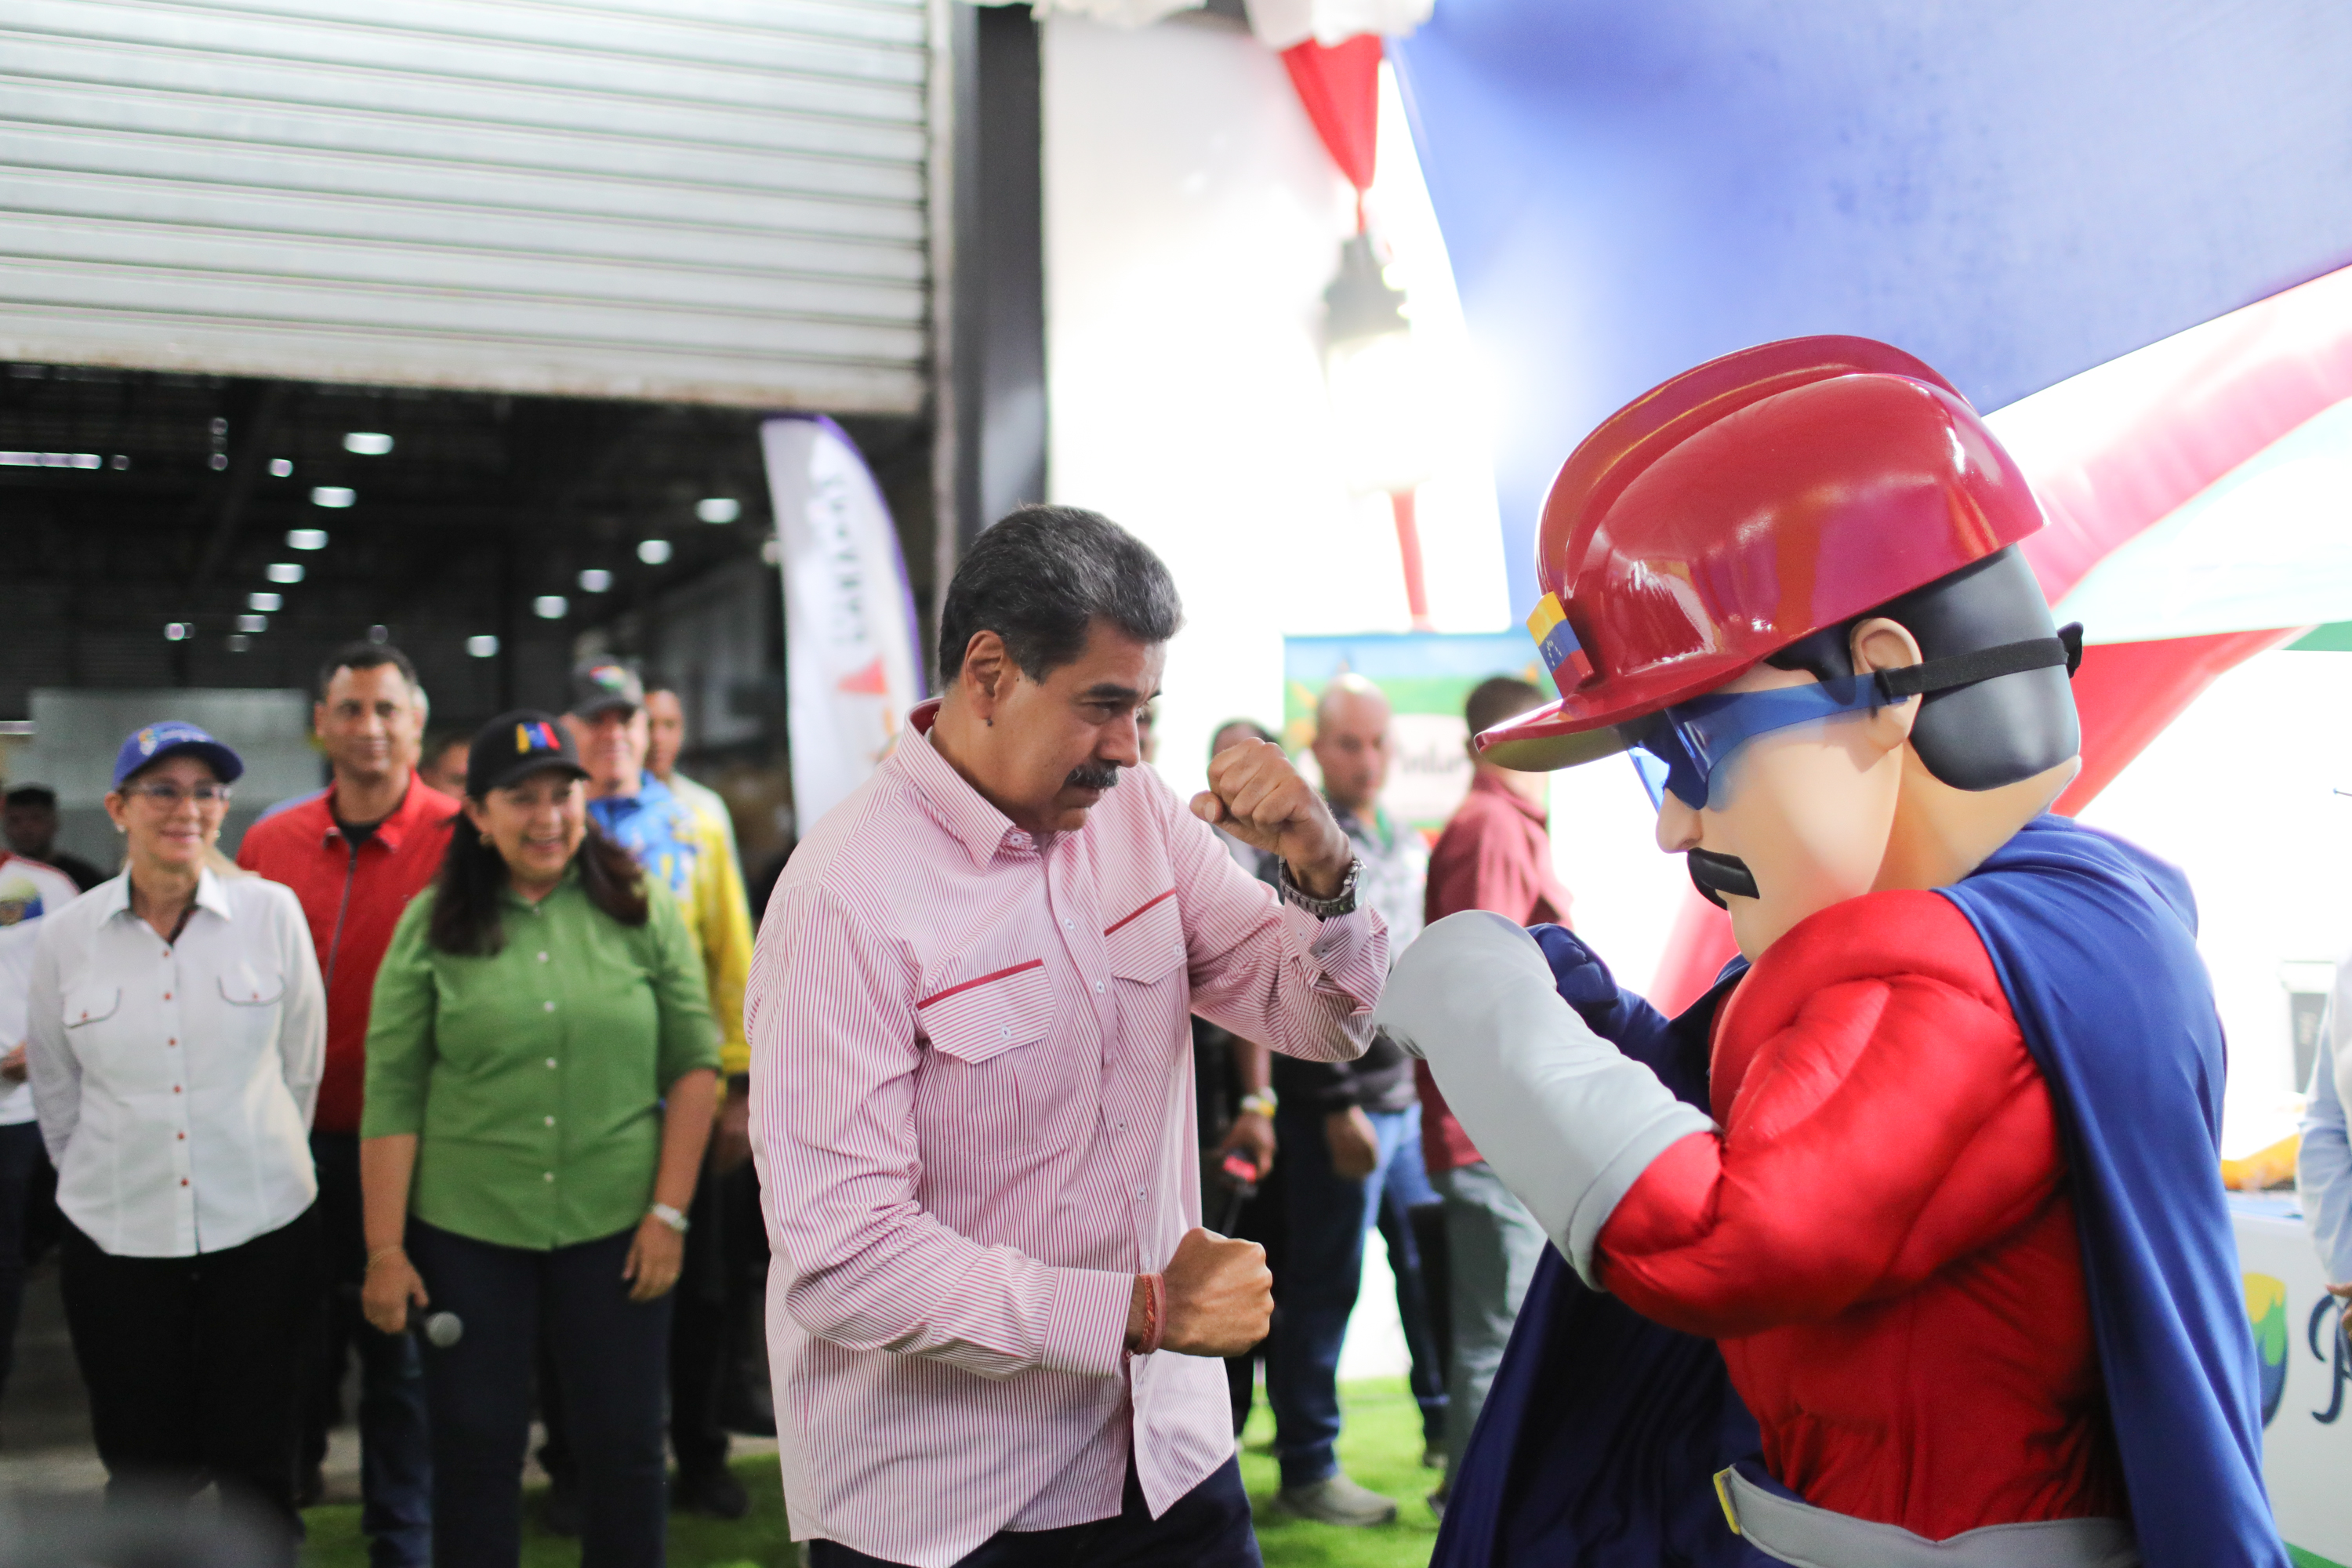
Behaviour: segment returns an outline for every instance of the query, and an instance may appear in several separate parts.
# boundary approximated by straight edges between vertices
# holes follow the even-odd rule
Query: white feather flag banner
[[[877,486],[854,444],[832,421],[819,416],[784,416],[765,421],[761,433],[779,543],[786,644],[788,731],[795,819],[802,836],[863,782],[888,752],[903,721],[923,694],[919,639],[902,554],[893,521]]]

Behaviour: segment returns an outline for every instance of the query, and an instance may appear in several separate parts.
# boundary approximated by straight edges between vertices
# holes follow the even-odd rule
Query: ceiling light
[[[237,616],[236,624],[239,632],[257,634],[267,631],[268,616],[258,614],[245,614]]]
[[[696,505],[697,517],[705,523],[715,524],[731,523],[739,519],[741,510],[740,503],[733,498],[716,497],[700,500]]]
[[[499,638],[494,635],[477,635],[466,638],[466,650],[470,656],[479,658],[488,658],[496,656],[499,648]]]
[[[163,634],[166,639],[172,641],[186,640],[192,634],[194,628],[190,623],[183,622],[166,623]]]
[[[578,577],[578,586],[583,592],[601,594],[609,590],[613,583],[613,574],[605,569],[592,568],[582,571]]]
[[[672,549],[669,541],[655,538],[641,541],[635,551],[640,561],[650,565],[661,565],[671,560]]]
[[[394,448],[394,439],[390,435],[377,432],[349,432],[343,437],[342,445],[347,451],[359,455],[376,457],[389,454]]]
[[[289,531],[286,536],[286,542],[289,548],[299,551],[319,551],[327,547],[329,536],[325,530],[300,528]]]
[[[352,506],[356,499],[355,490],[345,487],[320,486],[313,488],[310,495],[313,504],[323,508],[342,509]]]
[[[37,452],[26,451],[0,451],[0,467],[17,467],[91,469],[100,468],[102,460],[99,454],[89,453]]]
[[[284,584],[297,584],[303,580],[305,569],[299,563],[272,563],[266,567],[266,577],[270,582]]]
[[[279,478],[290,477],[293,471],[293,464],[289,458],[272,458],[268,465],[268,472],[271,477]]]
[[[250,638],[243,635],[232,635],[226,640],[228,650],[234,653],[243,653],[250,647]]]
[[[541,618],[552,620],[562,618],[568,612],[568,600],[562,595],[545,595],[535,597],[532,604],[533,613]]]
[[[251,610],[258,612],[275,612],[282,609],[283,600],[280,595],[270,592],[255,592],[248,595],[248,605]]]

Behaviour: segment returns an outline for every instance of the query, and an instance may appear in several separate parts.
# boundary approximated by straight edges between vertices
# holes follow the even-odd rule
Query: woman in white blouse
[[[127,869],[41,921],[30,973],[28,1065],[40,1131],[58,1173],[64,1303],[110,1488],[187,1497],[212,1481],[282,1518],[289,1558],[299,1531],[293,1491],[305,1342],[318,1316],[321,1287],[308,1128],[323,1060],[324,996],[308,924],[291,890],[257,878],[222,879],[206,865],[242,763],[233,752],[193,725],[169,721],[138,731],[121,747],[106,807],[125,841]]]

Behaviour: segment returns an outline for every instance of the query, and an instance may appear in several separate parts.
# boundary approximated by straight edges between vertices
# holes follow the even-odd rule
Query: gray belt
[[[2094,1518],[1985,1526],[1937,1542],[1892,1524],[1860,1520],[1823,1510],[1760,1486],[1735,1467],[1715,1476],[1717,1494],[1732,1530],[1758,1549],[1794,1568],[2139,1568],[2141,1561],[2130,1526],[2122,1520]]]

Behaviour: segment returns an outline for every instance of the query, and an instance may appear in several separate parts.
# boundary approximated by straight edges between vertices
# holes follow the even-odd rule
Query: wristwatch
[[[657,1202],[650,1206],[649,1216],[656,1219],[675,1232],[682,1236],[688,1231],[689,1222],[686,1215],[676,1207]]]
[[[1291,878],[1286,862],[1277,862],[1278,887],[1282,897],[1317,920],[1328,920],[1351,913],[1358,906],[1358,885],[1361,866],[1360,858],[1351,858],[1339,891],[1330,898],[1317,898],[1298,888]]]
[[[1237,1110],[1244,1114],[1258,1114],[1270,1120],[1275,1114],[1277,1108],[1277,1098],[1271,1087],[1248,1093],[1239,1100]]]

